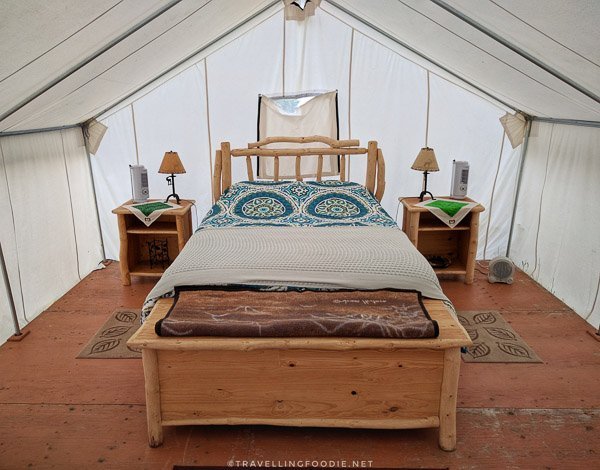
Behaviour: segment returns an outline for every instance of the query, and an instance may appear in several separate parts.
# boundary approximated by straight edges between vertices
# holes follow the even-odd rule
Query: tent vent
[[[515,113],[514,115],[507,113],[499,119],[511,143],[513,150],[523,143],[525,134],[526,125],[527,121],[524,115],[520,113]]]
[[[283,0],[285,7],[285,20],[303,21],[308,17],[314,15],[316,9],[320,4],[321,0]]]
[[[94,119],[92,119],[85,124],[83,128],[83,132],[85,140],[86,147],[89,153],[95,155],[106,132],[108,127]]]

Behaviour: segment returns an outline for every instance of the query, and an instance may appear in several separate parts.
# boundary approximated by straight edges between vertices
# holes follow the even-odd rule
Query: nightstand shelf
[[[428,231],[433,231],[438,232],[451,230],[456,231],[466,230],[470,230],[470,226],[460,226],[453,228],[452,229],[444,225],[444,226],[428,224],[426,225],[421,224],[419,228],[420,233],[421,232]]]
[[[142,277],[161,277],[165,270],[160,266],[152,266],[151,268],[149,261],[143,261],[130,268],[129,274]]]
[[[175,224],[171,222],[154,222],[149,228],[140,222],[140,225],[131,226],[127,228],[127,234],[148,234],[165,235],[177,235],[177,229]]]
[[[154,263],[151,267],[149,245],[157,242],[166,243],[168,253],[169,263],[175,259],[191,236],[192,230],[191,207],[194,201],[188,200],[180,200],[181,208],[171,209],[162,213],[158,219],[148,226],[143,223],[131,212],[127,208],[120,206],[112,211],[118,217],[120,241],[120,253],[119,257],[122,285],[131,285],[131,276],[159,278],[167,267],[167,263]],[[122,205],[131,205],[133,201],[128,201]]]
[[[434,268],[435,273],[439,275],[464,275],[466,284],[471,284],[474,278],[475,260],[477,249],[477,244],[479,221],[479,213],[485,210],[479,203],[454,228],[450,228],[424,207],[416,206],[419,202],[419,198],[405,198],[401,200],[403,205],[403,230],[418,250],[425,256],[441,256],[451,259],[451,264],[445,268]],[[460,201],[471,202],[476,202],[466,198]]]

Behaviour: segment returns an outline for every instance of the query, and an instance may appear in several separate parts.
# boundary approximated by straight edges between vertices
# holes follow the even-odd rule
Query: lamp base
[[[173,197],[176,199],[176,203],[179,204],[180,202],[180,197],[175,193],[171,193],[165,200],[165,202],[169,202],[169,200],[172,196]]]
[[[432,193],[428,191],[422,191],[419,196],[419,197],[420,202],[422,202],[427,194],[430,196],[431,200],[435,200],[435,197],[433,197]]]
[[[167,181],[169,186],[172,186],[173,193],[168,196],[165,200],[165,202],[169,202],[169,199],[174,196],[178,205],[180,203],[180,199],[178,195],[175,191],[175,174],[171,174],[170,176],[166,178]]]

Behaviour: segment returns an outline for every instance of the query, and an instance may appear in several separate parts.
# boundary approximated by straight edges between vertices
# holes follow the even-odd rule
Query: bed
[[[338,141],[318,136],[303,138],[278,137],[249,144],[247,149],[232,150],[226,141],[216,153],[213,189],[215,203],[198,230],[149,295],[143,310],[144,323],[127,344],[132,348],[141,349],[144,369],[149,443],[153,448],[162,444],[164,426],[227,424],[254,424],[364,428],[439,428],[439,446],[446,451],[456,448],[456,400],[460,362],[460,348],[472,343],[456,318],[430,267],[379,204],[385,188],[385,167],[382,152],[372,140],[365,149],[356,141]],[[313,291],[323,298],[331,291],[376,291],[383,290],[418,291],[429,317],[435,322],[438,336],[419,339],[329,336],[283,337],[159,336],[161,322],[170,312],[179,289],[200,288],[200,295],[219,295],[215,290],[233,287],[240,290],[227,291],[228,299],[247,309],[249,288],[261,299],[278,293],[280,301],[287,291]],[[367,158],[365,186],[343,181],[350,158]],[[256,157],[273,159],[273,182],[254,181],[253,162]],[[340,181],[322,180],[323,155],[339,155]],[[232,184],[232,157],[246,159],[248,181]],[[282,181],[279,177],[279,159],[295,158],[296,180]],[[316,158],[316,181],[302,181],[301,158]]]

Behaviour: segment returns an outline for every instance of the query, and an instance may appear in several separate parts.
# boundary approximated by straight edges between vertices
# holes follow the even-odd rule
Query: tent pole
[[[98,202],[96,192],[96,187],[93,174],[91,163],[91,157],[86,144],[85,148],[87,157],[88,169],[92,185],[92,189],[94,198],[94,204],[96,211],[96,216],[101,245],[102,256],[102,260],[105,261],[106,259],[105,247],[103,237],[101,226],[99,213]],[[83,134],[83,127],[81,126],[82,136]]]
[[[515,220],[516,218],[516,212],[520,194],[524,164],[528,148],[528,146],[531,130],[532,124],[532,120],[528,119],[527,124],[527,128],[523,145],[521,159],[519,166],[518,174],[517,179],[517,184],[510,225],[509,232],[509,237],[507,245],[506,253],[506,257],[509,257],[512,241]]]
[[[27,333],[24,334],[21,330],[19,324],[15,305],[9,278],[6,266],[1,243],[0,244],[0,270],[2,271],[2,275],[6,288],[10,311],[14,326],[15,333],[14,334],[15,340],[19,340],[23,338]]]
[[[587,127],[593,127],[600,128],[600,121],[591,121],[571,119],[548,118],[542,117],[533,116],[532,119],[534,121],[548,123],[563,125],[569,125]]]
[[[72,124],[74,125],[56,126],[58,127],[41,128],[26,130],[0,132],[0,137],[5,137],[10,136],[30,134],[37,133],[50,132],[63,130],[77,127],[81,127],[81,124]]]

